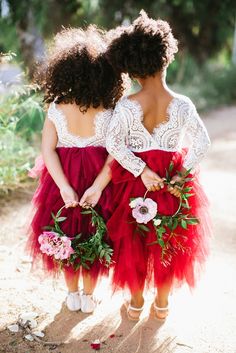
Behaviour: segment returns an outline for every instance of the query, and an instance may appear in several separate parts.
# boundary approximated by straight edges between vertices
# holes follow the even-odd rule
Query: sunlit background
[[[22,332],[14,334],[5,329],[7,325],[14,323],[20,313],[27,311],[37,311],[38,327],[46,332],[46,340],[65,342],[64,346],[54,347],[56,353],[91,352],[90,342],[97,338],[104,341],[101,352],[138,353],[170,352],[185,353],[236,353],[235,331],[236,327],[235,296],[236,244],[236,185],[235,181],[236,161],[236,0],[90,0],[0,0],[0,199],[0,243],[0,264],[3,275],[0,279],[0,303],[0,352],[35,353],[50,352],[49,348],[37,342],[29,343]],[[135,326],[127,321],[124,312],[121,317],[119,309],[122,303],[122,295],[111,299],[105,283],[97,290],[98,297],[107,299],[93,316],[84,318],[82,314],[74,316],[61,305],[65,296],[65,288],[60,279],[52,285],[51,279],[38,279],[29,275],[30,261],[24,254],[25,226],[30,210],[30,199],[37,184],[28,177],[28,172],[40,150],[40,135],[45,115],[41,93],[33,83],[33,76],[35,68],[45,55],[45,49],[55,33],[64,26],[85,26],[93,22],[106,29],[130,24],[143,7],[151,17],[164,19],[169,22],[179,43],[179,52],[168,70],[167,79],[172,89],[188,96],[192,99],[203,118],[212,140],[212,147],[202,165],[202,180],[210,198],[214,231],[214,238],[212,242],[212,254],[205,274],[193,295],[185,287],[173,297],[173,309],[166,325],[162,326],[149,316],[149,308],[145,309],[141,322]],[[152,291],[148,296],[148,304],[153,300]]]

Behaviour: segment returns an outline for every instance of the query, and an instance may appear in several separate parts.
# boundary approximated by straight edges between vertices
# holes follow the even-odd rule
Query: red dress
[[[161,256],[161,248],[159,244],[150,245],[157,237],[151,221],[147,225],[150,231],[142,235],[137,229],[137,225],[132,215],[132,210],[129,205],[131,198],[143,197],[146,190],[140,176],[145,164],[161,177],[165,177],[170,163],[175,164],[170,176],[175,175],[183,166],[188,169],[196,165],[205,153],[209,143],[207,132],[192,103],[187,97],[177,96],[171,102],[168,108],[168,121],[156,128],[152,134],[147,131],[142,123],[143,112],[139,103],[124,97],[117,105],[108,131],[107,148],[117,161],[113,162],[111,167],[114,186],[113,213],[107,224],[108,233],[112,240],[114,249],[114,260],[113,285],[114,289],[127,287],[134,293],[146,284],[151,284],[157,287],[169,282],[174,286],[179,286],[184,282],[193,287],[209,252],[210,223],[209,219],[207,198],[198,180],[197,172],[190,174],[194,178],[185,185],[191,186],[193,195],[188,199],[192,214],[200,220],[199,225],[189,225],[187,230],[179,226],[175,230],[176,234],[180,233],[179,244],[172,244],[175,250],[166,265]],[[158,213],[162,215],[173,215],[178,208],[179,199],[169,193],[166,188],[155,192],[149,192],[147,196],[157,202]],[[190,135],[195,134],[188,150],[181,150],[180,143],[185,133]],[[167,231],[165,235],[166,239],[171,234]]]
[[[71,135],[67,129],[65,117],[53,102],[49,108],[48,117],[55,125],[58,136],[58,146],[56,150],[58,155],[65,175],[69,183],[76,192],[79,200],[87,188],[91,186],[104,164],[108,154],[105,148],[105,134],[111,115],[111,110],[99,112],[95,118],[95,136],[88,138],[81,138]],[[42,253],[38,239],[45,227],[53,223],[51,213],[56,214],[59,209],[64,205],[59,189],[52,178],[44,164],[39,159],[31,175],[37,174],[37,168],[40,169],[40,178],[39,185],[33,197],[33,203],[35,211],[31,224],[29,237],[27,247],[33,259],[33,267],[36,267],[38,262],[42,262],[46,272],[55,275],[59,272],[58,263],[54,261],[52,257]],[[93,230],[90,220],[90,215],[82,215],[80,205],[74,208],[63,209],[62,215],[68,218],[60,224],[64,233],[71,237],[81,233],[82,234],[81,241],[85,240]],[[104,190],[96,208],[97,212],[102,215],[106,221],[110,215],[111,195],[111,184]],[[90,268],[90,274],[94,277],[107,273],[107,268],[97,261]],[[64,267],[71,275],[75,271],[70,267]]]

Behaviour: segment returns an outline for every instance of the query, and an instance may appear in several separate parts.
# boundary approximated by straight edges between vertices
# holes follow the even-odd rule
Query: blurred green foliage
[[[222,50],[226,50],[229,56],[232,51],[232,42],[235,24],[236,6],[235,0],[160,0],[158,1],[150,0],[47,0],[43,1],[39,0],[4,0],[8,5],[8,14],[0,21],[0,46],[6,51],[18,49],[12,47],[12,42],[7,40],[2,31],[2,27],[7,26],[8,30],[18,34],[24,32],[24,37],[28,30],[33,35],[41,36],[45,39],[49,38],[63,26],[82,26],[92,22],[97,24],[106,28],[111,28],[121,24],[125,21],[131,21],[136,18],[139,12],[142,8],[155,18],[162,18],[170,22],[174,32],[180,43],[180,50],[186,50],[199,64],[203,64],[207,59],[215,56]],[[22,58],[24,61],[24,41],[21,40],[21,50]]]
[[[8,91],[0,96],[0,194],[8,192],[10,190],[14,190],[20,187],[26,187],[32,182],[27,176],[29,168],[33,165],[35,157],[39,154],[40,134],[44,119],[44,113],[41,102],[42,98],[35,88],[32,86],[25,86],[20,88]]]
[[[229,66],[225,68],[219,67],[215,64],[209,62],[205,66],[200,69],[196,66],[191,67],[193,68],[188,73],[188,74],[182,82],[173,82],[171,86],[173,90],[179,93],[189,96],[193,100],[199,112],[205,111],[225,105],[235,104],[236,100],[236,91],[235,87],[236,77],[236,66]],[[190,77],[191,72],[192,76]]]

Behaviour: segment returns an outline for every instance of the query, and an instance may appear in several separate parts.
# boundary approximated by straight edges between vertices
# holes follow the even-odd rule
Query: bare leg
[[[73,276],[70,272],[64,271],[64,276],[67,287],[69,292],[77,292],[78,290],[79,275],[79,271],[75,272],[74,272]]]
[[[96,286],[97,282],[97,279],[92,278],[90,274],[89,273],[84,271],[83,274],[83,293],[86,295],[92,295]]]
[[[142,310],[143,304],[144,306],[143,289],[140,289],[131,295],[130,307],[128,307],[128,316],[131,318],[129,319],[138,320]],[[141,310],[132,310],[132,308],[131,307],[135,308]]]
[[[168,282],[163,285],[157,288],[158,291],[155,299],[155,303],[156,307],[163,308],[163,309],[168,307],[168,301],[169,295],[171,288],[171,282]],[[157,318],[164,319],[167,317],[168,313],[168,309],[164,310],[161,310],[155,309]]]

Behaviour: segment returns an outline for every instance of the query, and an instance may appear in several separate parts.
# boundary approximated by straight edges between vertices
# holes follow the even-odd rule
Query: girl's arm
[[[205,156],[210,145],[210,139],[207,131],[205,126],[203,122],[199,116],[193,103],[191,101],[190,105],[190,109],[188,117],[186,124],[186,133],[190,141],[191,139],[191,144],[186,155],[184,159],[183,166],[184,170],[190,170],[188,169],[194,170],[195,168]]]
[[[94,207],[98,202],[104,189],[109,183],[111,179],[111,173],[109,164],[113,161],[113,157],[109,155],[108,156],[104,165],[101,171],[98,175],[94,181],[94,182],[85,192],[79,202],[80,206],[84,207],[89,206]]]
[[[46,118],[43,129],[42,136],[42,155],[46,166],[48,171],[52,177],[54,181],[60,190],[61,195],[66,207],[73,207],[77,206],[78,202],[78,196],[70,185],[63,171],[58,155],[56,151],[57,141],[58,139],[56,129],[52,121]]]
[[[156,173],[151,170],[142,159],[136,156],[128,147],[126,142],[129,134],[129,122],[132,117],[133,112],[126,107],[122,107],[122,102],[118,102],[116,106],[113,115],[107,134],[106,147],[109,153],[126,169],[130,172],[136,177],[140,176],[146,188],[150,191],[154,191],[164,187],[163,179]]]
[[[182,168],[179,172],[184,176],[188,170],[193,170],[200,162],[205,156],[210,145],[210,139],[205,126],[203,122],[199,116],[193,103],[191,101],[190,106],[188,117],[186,123],[186,133],[189,138],[191,144],[185,157]],[[172,178],[171,183],[174,186],[168,188],[171,193],[179,198],[180,192],[174,185],[176,182],[180,183],[184,180],[178,175],[176,175]]]

